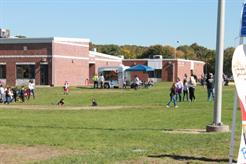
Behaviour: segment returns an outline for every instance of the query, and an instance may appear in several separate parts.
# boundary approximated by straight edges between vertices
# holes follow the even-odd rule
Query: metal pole
[[[223,60],[224,42],[224,26],[225,8],[225,0],[218,0],[218,11],[217,28],[217,32],[216,51],[216,56],[215,79],[215,97],[214,112],[214,116],[213,123],[220,126],[221,124],[221,113],[222,95],[222,82],[223,64]]]
[[[230,146],[229,159],[229,163],[232,164],[233,160],[234,152],[234,147],[235,143],[234,138],[235,140],[235,135],[236,119],[236,115],[238,100],[237,92],[235,88],[234,98],[233,113],[232,120],[232,124],[231,137]]]

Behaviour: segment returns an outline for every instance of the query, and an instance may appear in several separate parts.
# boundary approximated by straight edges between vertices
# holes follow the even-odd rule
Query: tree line
[[[99,52],[111,55],[118,56],[124,56],[125,59],[136,59],[149,58],[153,58],[154,55],[160,55],[164,58],[162,59],[169,58],[179,58],[193,60],[198,60],[203,61],[206,63],[204,67],[204,73],[210,72],[214,73],[215,71],[215,58],[216,54],[215,50],[209,49],[196,43],[194,43],[190,45],[181,45],[176,48],[169,45],[158,45],[148,46],[126,45],[114,45],[116,44],[100,45],[90,43],[90,50],[92,50],[96,48],[97,52]],[[226,75],[230,76],[232,75],[231,68],[231,62],[234,49],[233,47],[229,47],[224,50],[224,66],[223,70]]]

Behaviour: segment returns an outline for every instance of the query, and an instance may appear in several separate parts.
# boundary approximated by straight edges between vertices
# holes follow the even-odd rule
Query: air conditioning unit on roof
[[[9,38],[10,36],[10,30],[6,29],[1,29],[0,27],[0,38]]]

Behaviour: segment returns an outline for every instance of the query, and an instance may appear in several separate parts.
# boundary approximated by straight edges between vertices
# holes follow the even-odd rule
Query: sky
[[[119,44],[117,45],[132,44],[146,46],[158,44],[165,45],[170,45],[174,47],[196,43],[211,49],[216,49],[216,43],[217,17],[218,0],[0,0],[0,28],[6,28],[11,30],[11,36],[24,35],[28,37],[64,37],[89,38],[94,44]],[[230,47],[235,47],[239,41],[238,37],[239,35],[241,11],[243,0],[226,0],[225,19],[225,48]]]

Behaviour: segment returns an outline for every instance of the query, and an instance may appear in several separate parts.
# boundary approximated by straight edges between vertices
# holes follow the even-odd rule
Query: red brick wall
[[[82,46],[72,45],[56,43],[54,43],[52,44],[53,52],[52,54],[55,55],[69,56],[74,57],[72,56],[78,57],[82,57],[89,58],[89,47]],[[89,43],[87,43],[88,45],[89,46]]]
[[[143,59],[144,60],[136,60],[132,59],[131,61],[127,60],[123,60],[122,64],[123,62],[123,65],[127,66],[131,66],[130,67],[138,64],[147,65],[147,60]]]
[[[203,72],[203,65],[205,65],[201,62],[186,60],[175,60],[171,59],[169,60],[163,60],[162,65],[162,80],[165,81],[176,81],[177,77],[178,77],[181,79],[183,79],[185,72],[189,77],[190,75],[191,64],[193,61],[194,65],[194,72],[197,76],[199,79]],[[145,59],[141,60],[137,60],[131,59],[133,60],[123,60],[123,65],[130,66],[132,66],[136,64],[140,64],[147,65],[147,60]],[[141,74],[136,74],[138,75],[140,79],[144,79],[149,78],[145,75]],[[133,72],[131,76],[134,77],[135,73],[134,75]],[[173,72],[174,70],[174,74]]]
[[[204,70],[203,72],[204,68],[203,70],[204,66],[204,63],[194,63],[194,70],[193,70],[195,74],[196,74],[198,79],[202,78],[200,77],[203,76],[204,76]]]
[[[114,61],[107,61],[105,58],[105,61],[100,60],[96,60],[96,70],[95,70],[97,74],[98,72],[98,68],[101,67],[114,67],[115,66],[116,67],[121,65],[123,63],[121,61],[117,61],[113,62]]]
[[[85,60],[67,59],[59,58],[55,58],[54,60],[53,58],[54,65],[53,70],[54,68],[54,73],[53,77],[54,77],[53,85],[58,86],[63,86],[65,81],[68,81],[71,86],[76,86],[84,84],[89,75],[89,71],[88,66],[89,68],[88,62]]]
[[[183,79],[185,74],[187,74],[189,78],[190,74],[191,66],[191,62],[189,61],[178,61],[177,64],[178,69],[177,76],[178,77],[182,80]]]
[[[40,43],[36,44],[32,43],[27,43],[29,44],[1,44],[0,47],[0,55],[51,55],[52,53],[52,47],[50,43]],[[27,50],[24,50],[24,46],[28,47],[27,48]]]
[[[192,71],[190,71],[192,67],[191,66],[192,64],[191,63],[193,62],[194,68],[193,67],[193,72],[196,76],[197,74],[198,79],[200,79],[201,75],[205,74],[204,73],[203,71],[204,63],[200,62],[193,61],[188,60],[186,61],[178,61],[178,70],[177,74],[180,79],[183,79],[184,78],[184,74],[187,74],[188,76],[189,77],[191,73],[190,72]]]
[[[7,62],[6,67],[6,85],[13,86],[15,85],[16,79],[16,63],[13,61],[9,61],[11,62]]]
[[[169,61],[171,62],[167,61],[163,61],[162,64],[162,80],[165,81],[173,81],[173,62],[175,65],[175,62]]]
[[[35,63],[35,81],[36,85],[39,85],[40,83],[40,62],[41,62],[43,58],[0,58],[0,63],[6,63],[6,84],[12,86],[17,85],[15,84],[16,80],[16,63],[22,63],[31,62]],[[51,72],[51,68],[49,68],[48,72],[49,76],[49,80],[50,80]],[[48,62],[49,65],[52,65],[50,64],[52,63]],[[48,59],[47,61],[49,61]],[[50,82],[49,84],[51,84]]]
[[[53,54],[54,56],[59,55],[59,56],[63,56],[66,58],[57,57],[53,58],[53,62],[54,66],[53,67],[53,71],[54,75],[52,77],[55,79],[52,79],[52,84],[56,86],[63,86],[65,81],[68,81],[71,86],[82,85],[84,85],[86,80],[89,76],[89,62],[88,64],[89,58],[89,48],[80,46],[61,44],[57,43],[53,43]],[[86,59],[81,59],[84,58]]]

